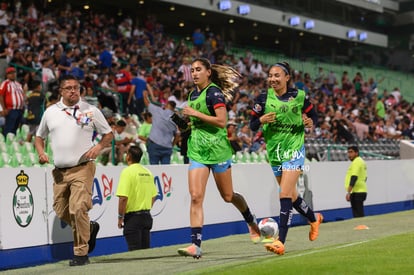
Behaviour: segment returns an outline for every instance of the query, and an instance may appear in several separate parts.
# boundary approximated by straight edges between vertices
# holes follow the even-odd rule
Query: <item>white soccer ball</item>
[[[258,226],[260,230],[262,238],[276,238],[278,235],[279,230],[278,225],[278,223],[272,218],[264,218],[259,222]]]

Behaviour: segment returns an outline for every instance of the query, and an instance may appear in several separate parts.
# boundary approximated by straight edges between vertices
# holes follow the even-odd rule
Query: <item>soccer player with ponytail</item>
[[[227,118],[226,99],[231,100],[232,96],[231,92],[237,87],[236,78],[241,77],[237,71],[227,66],[212,64],[206,58],[196,58],[191,64],[191,74],[196,88],[188,95],[188,105],[183,110],[183,114],[189,116],[191,124],[191,132],[188,142],[188,156],[190,161],[188,175],[189,192],[191,197],[190,214],[191,237],[192,245],[178,250],[179,255],[190,256],[199,259],[202,254],[201,248],[202,229],[204,217],[203,212],[203,204],[207,182],[209,177],[210,170],[212,171],[216,184],[221,196],[225,202],[233,204],[241,213],[247,223],[252,241],[256,242],[260,241],[260,233],[255,216],[251,213],[243,196],[233,191],[231,168],[232,150],[226,131]]]
[[[313,211],[299,195],[296,186],[299,177],[302,172],[304,166],[305,152],[304,141],[305,127],[312,128],[313,124],[317,122],[317,115],[313,108],[304,91],[293,88],[289,86],[291,79],[291,70],[288,62],[282,62],[271,66],[268,75],[268,90],[257,97],[252,113],[250,123],[250,127],[253,131],[257,131],[262,124],[266,147],[269,161],[280,188],[279,198],[280,202],[279,238],[272,243],[265,244],[266,249],[279,255],[283,255],[285,251],[284,245],[291,222],[293,208],[309,220],[311,228],[309,234],[309,238],[312,242],[317,238],[320,224],[323,220],[323,216],[319,213],[315,214]]]

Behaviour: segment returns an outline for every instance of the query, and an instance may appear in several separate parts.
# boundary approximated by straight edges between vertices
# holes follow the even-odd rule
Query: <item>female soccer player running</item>
[[[285,249],[284,245],[292,217],[292,208],[294,208],[302,215],[307,218],[311,226],[308,238],[312,241],[316,239],[318,235],[319,225],[323,221],[323,217],[320,213],[315,215],[313,211],[299,195],[296,188],[296,184],[303,169],[305,156],[304,137],[304,126],[311,128],[317,120],[317,115],[312,105],[307,98],[304,91],[291,88],[289,86],[291,80],[290,67],[288,63],[284,62],[282,63],[277,63],[271,67],[268,76],[268,82],[269,88],[267,92],[259,95],[256,100],[252,113],[252,117],[250,123],[250,127],[253,131],[257,131],[262,124],[266,147],[269,161],[280,188],[279,196],[280,200],[279,238],[272,243],[265,244],[266,249],[280,255],[284,254]]]
[[[188,247],[177,250],[180,255],[200,258],[202,254],[201,248],[203,219],[203,201],[210,170],[212,171],[216,184],[221,196],[225,202],[231,203],[240,211],[248,225],[250,236],[253,242],[260,242],[260,235],[255,216],[251,213],[243,196],[233,191],[231,168],[232,150],[227,135],[226,127],[227,121],[227,112],[224,98],[231,99],[231,91],[238,86],[233,80],[240,75],[230,67],[212,64],[205,58],[197,58],[192,63],[191,72],[196,89],[189,94],[188,101],[188,106],[183,109],[183,114],[189,116],[191,121],[191,134],[188,141],[188,156],[190,160],[188,175],[189,190],[191,197],[190,215],[191,235],[192,244]]]

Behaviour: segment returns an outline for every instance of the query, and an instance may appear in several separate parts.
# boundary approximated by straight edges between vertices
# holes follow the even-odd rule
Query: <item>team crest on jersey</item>
[[[286,113],[288,110],[288,106],[284,105],[283,105],[279,108],[279,112],[282,113]]]
[[[292,109],[292,112],[295,114],[299,113],[298,112],[298,106],[294,106]]]
[[[254,110],[257,112],[261,112],[262,110],[262,106],[259,104],[255,104],[254,106]]]

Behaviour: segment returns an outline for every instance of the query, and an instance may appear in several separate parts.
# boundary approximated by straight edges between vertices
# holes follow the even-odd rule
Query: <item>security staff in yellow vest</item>
[[[126,159],[128,166],[122,170],[116,194],[119,198],[118,213],[118,228],[123,228],[123,234],[127,242],[129,251],[148,248],[150,247],[150,231],[152,227],[153,221],[150,211],[158,193],[154,183],[154,177],[150,170],[146,168],[139,163],[143,154],[142,150],[137,146],[130,146],[127,153]]]
[[[365,161],[359,156],[359,150],[356,145],[348,146],[348,157],[352,162],[347,171],[345,181],[345,188],[347,192],[346,196],[346,200],[350,201],[353,215],[353,217],[364,217],[364,202],[367,197],[367,187],[366,183],[367,177],[367,169]]]

